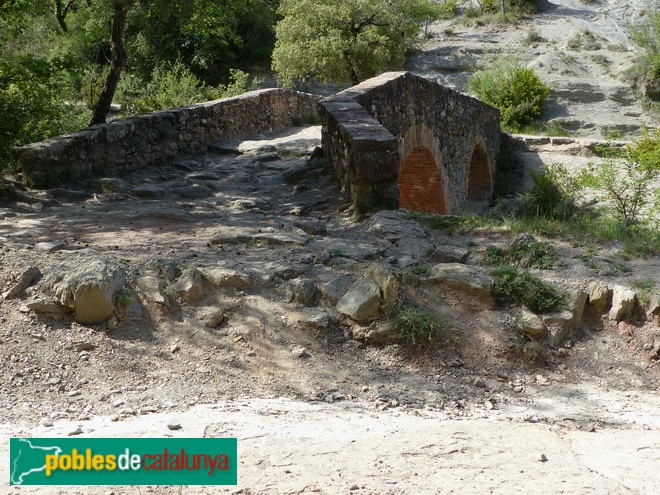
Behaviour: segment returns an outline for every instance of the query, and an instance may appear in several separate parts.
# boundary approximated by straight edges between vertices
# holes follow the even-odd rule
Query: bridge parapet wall
[[[468,185],[469,178],[479,178],[481,191],[485,185],[491,193],[500,138],[499,110],[476,99],[407,72],[392,72],[381,75],[324,100],[319,105],[323,128],[323,147],[332,162],[345,190],[349,193],[356,208],[361,212],[381,205],[402,206],[441,213],[452,213],[467,208],[470,198],[468,192],[477,189]],[[414,176],[406,175],[406,187],[418,190],[419,205],[401,203],[399,181],[408,158],[414,151],[417,163],[420,156],[432,157],[437,170],[431,184],[410,184]],[[428,188],[436,188],[442,199],[429,197],[434,193]],[[371,146],[368,141],[370,132],[375,137]],[[355,144],[357,136],[361,137],[359,149]],[[475,156],[484,162],[475,165]],[[415,195],[405,193],[406,201]],[[425,149],[429,152],[420,154],[420,149]],[[474,166],[478,166],[478,173],[474,173]],[[445,208],[437,207],[441,202]]]
[[[93,176],[111,176],[167,161],[182,153],[196,154],[205,152],[210,144],[227,139],[243,138],[255,133],[266,132],[293,125],[298,118],[317,113],[318,96],[284,89],[264,89],[237,96],[110,122],[66,135],[54,137],[45,141],[16,148],[12,150],[16,170],[24,175],[25,180],[36,186],[48,186]]]

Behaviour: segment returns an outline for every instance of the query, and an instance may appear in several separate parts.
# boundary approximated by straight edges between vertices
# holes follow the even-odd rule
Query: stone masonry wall
[[[495,163],[500,143],[499,111],[483,102],[407,72],[396,72],[381,75],[324,100],[319,105],[323,128],[323,145],[325,153],[332,161],[337,174],[357,209],[361,211],[377,206],[399,206],[399,186],[397,182],[407,158],[414,152],[415,166],[419,166],[419,156],[432,156],[438,169],[438,178],[431,181],[441,187],[446,208],[435,210],[441,213],[450,213],[462,210],[467,206],[471,159],[487,159],[487,165],[479,169],[479,189],[471,185],[470,190],[483,189],[485,183],[492,192]],[[437,198],[431,198],[425,203],[436,204]],[[420,147],[427,149],[429,153],[421,155]],[[407,174],[405,179],[408,183],[411,179]]]
[[[26,181],[36,186],[49,186],[66,181],[73,181],[93,176],[111,176],[168,160],[181,153],[197,154],[206,151],[209,144],[228,139],[234,139],[293,125],[295,119],[317,113],[318,96],[284,89],[267,89],[246,93],[242,95],[110,122],[66,135],[12,149],[16,170],[21,173]]]

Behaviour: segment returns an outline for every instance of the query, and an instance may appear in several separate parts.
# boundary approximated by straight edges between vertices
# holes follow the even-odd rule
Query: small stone
[[[80,395],[83,393],[79,390],[75,390],[68,393],[67,396],[73,398],[71,397],[75,397]]]
[[[302,359],[311,357],[307,350],[303,347],[299,347],[292,350],[292,354],[294,357]]]
[[[83,433],[83,430],[79,427],[74,430],[66,434],[69,436],[75,436],[79,435]]]
[[[120,407],[125,404],[125,401],[121,399],[116,399],[112,404],[113,407]]]
[[[22,271],[18,276],[14,285],[3,295],[5,300],[12,299],[19,295],[28,287],[34,282],[36,278],[40,276],[41,274],[40,270],[34,266],[30,266]]]
[[[539,461],[542,462],[547,462],[548,460],[547,456],[545,454],[541,454],[539,458]]]
[[[355,282],[338,302],[336,308],[337,311],[359,322],[370,320],[378,315],[380,307],[380,288],[376,282],[369,278],[364,278]]]
[[[177,344],[172,344],[169,348],[169,352],[173,354],[179,351],[180,350],[180,346]]]
[[[195,268],[191,268],[184,271],[179,279],[174,286],[174,289],[178,296],[189,303],[193,303],[203,298],[204,294],[204,287],[203,287],[201,274]]]
[[[306,279],[295,282],[290,289],[290,295],[289,300],[294,301],[300,304],[307,305],[311,303],[315,297],[317,292],[317,287],[314,281]]]
[[[97,346],[95,344],[85,341],[74,341],[66,346],[65,349],[74,351],[78,352],[94,350]]]
[[[322,329],[328,328],[330,319],[328,313],[324,311],[313,316],[308,320],[308,324],[312,327]]]
[[[112,316],[108,321],[106,325],[107,329],[111,331],[117,329],[119,322],[116,316]]]
[[[200,268],[198,269],[203,279],[213,286],[219,288],[231,288],[239,290],[246,290],[250,288],[251,284],[251,276],[249,273],[236,270],[221,268]]]
[[[360,488],[359,486],[354,484],[350,487],[350,491],[352,491],[359,490]]]
[[[166,426],[169,430],[174,431],[181,430],[182,428],[182,426],[180,424],[176,423],[170,423]]]
[[[36,244],[35,247],[38,250],[46,252],[51,253],[68,249],[68,247],[66,244],[59,242],[42,242]]]
[[[138,279],[135,287],[137,292],[145,299],[150,302],[160,304],[170,309],[170,303],[166,296],[161,291],[159,278],[152,276],[145,276]]]
[[[225,316],[223,312],[219,311],[213,313],[208,319],[205,325],[209,328],[216,328],[220,326],[225,320]]]

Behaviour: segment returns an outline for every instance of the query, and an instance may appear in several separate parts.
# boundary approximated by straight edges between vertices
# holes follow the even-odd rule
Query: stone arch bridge
[[[380,207],[397,207],[446,214],[472,209],[487,200],[492,194],[496,160],[500,144],[500,117],[499,110],[478,100],[407,72],[389,72],[319,102],[319,108],[323,125],[322,136],[323,148],[358,212]]]

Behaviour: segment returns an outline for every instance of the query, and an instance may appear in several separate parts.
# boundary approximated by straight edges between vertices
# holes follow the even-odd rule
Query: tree
[[[438,6],[430,0],[330,0],[282,0],[278,12],[282,17],[276,28],[276,39],[272,66],[282,84],[287,86],[313,79],[325,82],[332,80],[339,82],[350,81],[353,85],[384,70],[402,68],[406,52],[420,40],[421,23],[437,19],[439,15]]]

